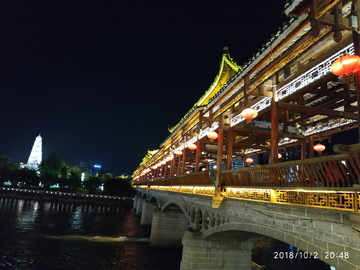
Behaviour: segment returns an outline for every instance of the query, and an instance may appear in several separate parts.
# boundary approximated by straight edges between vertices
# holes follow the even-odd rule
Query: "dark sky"
[[[205,1],[144,1],[140,0],[122,1],[63,1],[59,0],[33,1],[5,1],[0,2],[0,93],[1,97],[0,116],[1,125],[0,140],[0,155],[5,155],[15,162],[27,162],[35,138],[40,132],[43,139],[43,158],[47,157],[50,151],[55,151],[70,166],[78,165],[82,161],[101,164],[106,172],[131,174],[138,166],[148,149],[156,150],[169,134],[167,126],[174,126],[211,85],[218,71],[223,48],[228,45],[232,59],[241,65],[248,61],[288,18],[282,12],[286,0],[256,1],[209,0]]]

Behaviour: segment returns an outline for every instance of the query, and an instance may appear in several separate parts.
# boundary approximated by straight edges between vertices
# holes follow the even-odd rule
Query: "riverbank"
[[[103,195],[87,194],[77,193],[73,193],[54,191],[48,191],[27,189],[9,188],[4,187],[0,187],[0,198],[8,198],[31,199],[37,200],[56,201],[66,202],[87,203],[99,204],[112,205],[133,205],[133,197],[124,197]]]

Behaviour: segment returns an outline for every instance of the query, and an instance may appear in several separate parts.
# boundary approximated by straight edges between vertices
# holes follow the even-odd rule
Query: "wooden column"
[[[278,136],[279,116],[279,111],[277,101],[277,97],[276,86],[278,82],[278,74],[276,74],[272,79],[272,90],[273,94],[271,107],[271,134],[270,147],[269,164],[276,163],[278,162]]]
[[[177,172],[177,176],[181,175],[180,174],[181,162],[181,155],[178,155],[178,163]]]
[[[199,137],[200,132],[202,125],[202,119],[203,111],[200,111],[198,127],[197,133],[198,133],[197,137],[197,141],[196,146],[197,144],[196,153],[195,170],[195,172],[199,172],[200,160],[201,149],[201,145]]]
[[[221,188],[221,175],[222,165],[223,145],[223,115],[220,115],[219,124],[218,137],[217,156],[217,171],[215,189],[215,196],[220,196]]]
[[[165,181],[167,177],[167,170],[168,162],[165,162],[164,166],[163,175]]]
[[[195,168],[195,172],[199,172],[200,160],[201,148],[201,144],[198,136],[197,141],[196,156]]]
[[[301,159],[306,159],[306,139],[301,139],[300,145],[300,149]]]
[[[234,138],[234,132],[232,127],[231,126],[228,132],[227,141],[227,158],[226,169],[232,169],[233,150]]]
[[[175,172],[175,156],[173,156],[173,158],[171,160],[170,175],[170,177],[173,177]]]
[[[359,70],[356,74],[356,88],[357,98],[358,118],[358,129],[359,143],[360,141],[360,72]],[[356,32],[358,31],[353,31],[353,35],[354,49],[356,55],[360,56],[360,34]],[[360,0],[354,0],[352,1],[353,9],[353,15],[357,17],[357,22],[359,27],[360,25]]]
[[[351,107],[350,99],[351,95],[350,88],[350,78],[346,76],[343,77],[344,85],[343,85],[345,97],[344,100],[344,110],[345,112],[349,112],[349,110]]]
[[[314,158],[314,148],[313,150],[314,142],[314,138],[315,137],[311,136],[309,138],[309,158]]]
[[[182,152],[183,152],[182,157],[182,165],[181,174],[183,175],[185,174],[185,170],[186,156],[186,149],[184,148]]]
[[[278,137],[279,117],[279,111],[277,101],[276,103],[273,99],[272,103],[271,114],[271,132],[270,151],[270,164],[279,162],[278,161]]]

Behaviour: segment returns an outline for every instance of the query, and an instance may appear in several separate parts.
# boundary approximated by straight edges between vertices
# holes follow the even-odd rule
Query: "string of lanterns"
[[[341,76],[349,76],[359,71],[360,71],[360,56],[356,55],[344,55],[339,58],[332,63],[331,67],[331,71],[334,75]],[[258,116],[258,111],[253,108],[246,108],[241,112],[241,116],[247,120],[247,123],[249,123]],[[312,148],[320,155],[326,148],[323,144],[318,143]],[[207,136],[210,140],[214,140],[218,139],[218,134],[214,131],[212,131],[207,134]],[[197,150],[197,146],[192,143],[187,146],[192,151]],[[253,163],[253,159],[249,156],[245,161],[249,164]],[[182,150],[178,150],[174,153],[179,156],[183,154]],[[278,159],[282,159],[282,154],[278,152]],[[140,175],[140,177],[143,176],[149,172],[147,170]],[[139,175],[135,178],[138,182]],[[205,168],[202,168],[202,172],[206,170]],[[160,164],[164,165],[165,161]],[[216,169],[216,165],[212,168]],[[187,170],[186,173],[190,173]],[[174,158],[172,157],[170,160]],[[173,175],[176,176],[176,174]]]

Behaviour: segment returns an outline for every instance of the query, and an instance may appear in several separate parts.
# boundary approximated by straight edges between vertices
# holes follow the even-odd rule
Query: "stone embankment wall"
[[[82,203],[109,204],[110,205],[133,205],[133,197],[125,197],[102,195],[87,194],[77,193],[73,193],[53,191],[34,190],[28,189],[22,189],[12,188],[0,187],[0,198],[10,198],[27,199],[31,199],[51,201],[73,202]]]

